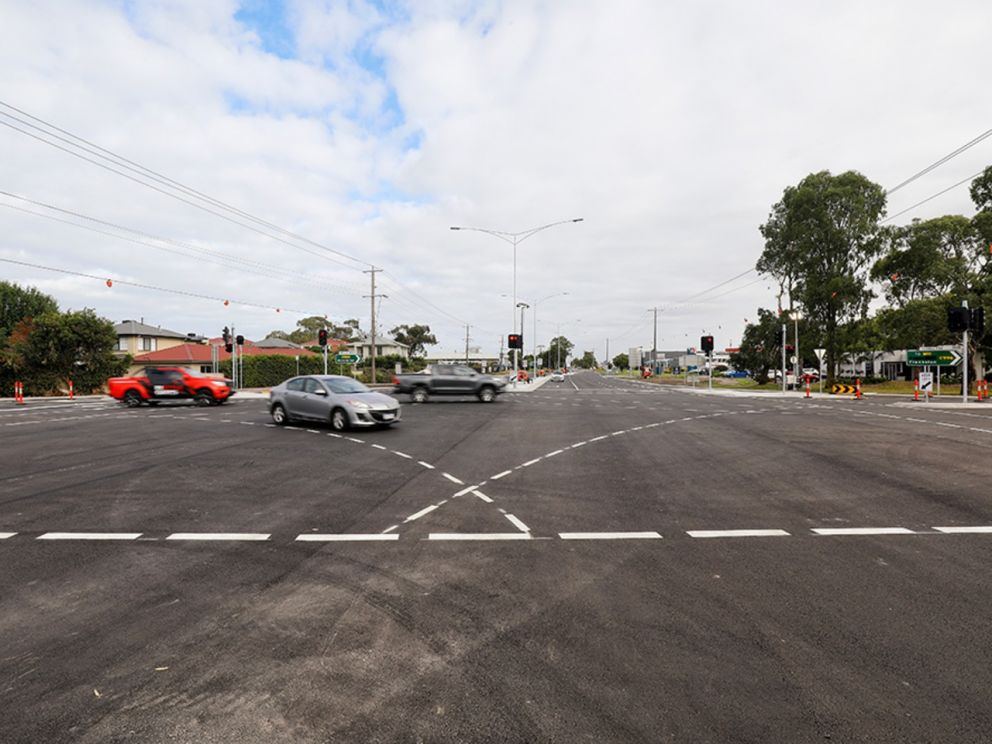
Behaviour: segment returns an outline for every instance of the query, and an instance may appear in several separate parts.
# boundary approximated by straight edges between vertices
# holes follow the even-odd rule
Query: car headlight
[[[371,408],[370,404],[364,401],[358,400],[349,400],[348,403],[355,408],[360,409],[367,409]]]
[[[225,388],[227,387],[227,383],[223,381],[215,381],[214,380],[213,385],[219,388]]]

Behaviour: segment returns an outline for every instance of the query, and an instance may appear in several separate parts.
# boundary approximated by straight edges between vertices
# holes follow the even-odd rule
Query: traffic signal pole
[[[969,382],[968,335],[967,325],[963,332],[962,355],[963,382],[962,395],[964,404],[968,402]],[[961,303],[964,308],[968,308],[968,303],[966,300]]]

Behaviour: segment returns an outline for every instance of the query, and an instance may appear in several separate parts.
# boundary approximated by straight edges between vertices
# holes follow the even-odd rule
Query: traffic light
[[[947,320],[948,330],[952,332],[961,332],[969,330],[970,324],[970,313],[968,308],[964,307],[953,307],[948,309],[948,316]]]
[[[226,343],[224,346],[226,352],[228,353],[232,353],[233,349],[233,344],[231,343]]]
[[[980,306],[970,310],[970,329],[972,330],[976,337],[981,337],[984,333],[984,307]]]
[[[708,354],[712,352],[714,348],[714,338],[711,334],[706,336],[702,336],[700,342],[700,346],[704,353]]]
[[[508,348],[513,349],[523,349],[523,339],[522,334],[509,334],[507,338],[508,338]]]
[[[231,342],[230,331],[229,327],[225,326],[223,329],[222,335],[225,346],[229,346]]]
[[[326,346],[328,342],[328,333],[326,329],[320,329],[318,332],[318,342],[321,347]]]
[[[242,346],[244,343],[244,336],[240,334],[236,336],[236,342],[238,346]]]

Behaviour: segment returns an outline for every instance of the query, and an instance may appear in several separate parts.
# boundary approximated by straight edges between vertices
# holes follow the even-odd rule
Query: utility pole
[[[787,391],[787,379],[786,352],[787,330],[787,323],[783,322],[781,330],[781,340],[782,352],[781,356],[782,372],[782,388],[783,396]]]
[[[504,351],[504,336],[500,334],[500,343],[499,362],[499,366],[501,371],[503,369],[504,355],[503,357]]]
[[[657,343],[658,317],[658,307],[652,308],[654,315],[654,330],[653,339],[652,362],[652,370],[655,374],[658,372],[657,365],[657,354],[658,350]]]
[[[465,343],[465,361],[467,366],[469,363],[469,343],[470,339],[469,336],[470,325],[466,324]]]
[[[376,289],[375,274],[383,270],[372,267],[362,273],[369,273],[371,277],[371,294],[369,295],[371,307],[371,347],[370,351],[371,361],[371,383],[375,384],[376,380],[376,302],[377,298],[385,298],[387,295],[376,293]]]
[[[606,340],[606,359],[607,369],[609,369],[611,364],[610,354],[609,349],[609,345],[610,341],[608,337]]]
[[[963,403],[968,404],[969,384],[968,374],[969,370],[968,349],[968,331],[967,326],[963,332],[962,351],[962,363],[963,381],[962,394]],[[961,303],[964,308],[968,308],[968,301],[966,300]],[[967,313],[966,317],[971,317]]]

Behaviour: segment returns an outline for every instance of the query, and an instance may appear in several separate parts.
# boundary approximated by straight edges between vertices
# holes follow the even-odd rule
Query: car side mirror
[[[314,391],[314,394],[322,396],[326,396],[327,395],[327,391],[323,388],[319,388]]]

